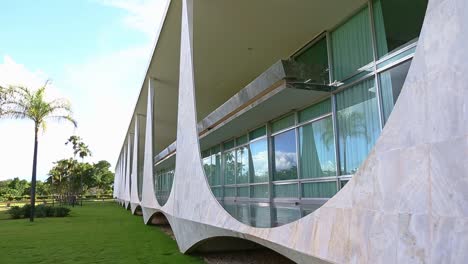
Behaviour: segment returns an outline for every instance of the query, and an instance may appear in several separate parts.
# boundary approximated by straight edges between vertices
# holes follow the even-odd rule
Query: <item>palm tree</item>
[[[83,142],[82,141],[81,137],[74,135],[69,138],[65,144],[71,143],[74,151],[74,156],[76,157],[77,153],[82,160],[82,164],[84,162],[84,158],[88,156],[91,156],[92,154],[88,146]],[[80,179],[81,193],[83,193],[83,183],[82,174],[80,174]],[[81,207],[82,205],[82,199],[81,201]]]
[[[11,95],[12,91],[13,90],[9,88],[5,88],[0,86],[0,118],[4,113],[5,109],[4,108]]]
[[[71,115],[72,113],[69,102],[63,99],[59,99],[48,101],[45,98],[45,90],[49,82],[48,81],[41,87],[35,91],[29,89],[21,86],[10,87],[11,91],[11,94],[4,104],[4,108],[3,115],[15,119],[31,119],[34,123],[34,147],[33,162],[31,186],[31,208],[30,221],[34,222],[35,204],[36,176],[38,145],[38,133],[41,127],[44,132],[46,125],[46,121],[51,120],[60,121],[64,120],[72,123],[76,128],[77,124]]]

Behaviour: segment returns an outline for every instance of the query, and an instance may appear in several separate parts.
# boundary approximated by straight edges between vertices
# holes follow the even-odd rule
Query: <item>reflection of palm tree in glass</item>
[[[237,170],[237,183],[248,183],[248,176],[249,170],[248,157],[245,156],[249,154],[246,147],[242,147],[237,149],[237,158],[236,162]]]
[[[235,158],[234,151],[230,151],[230,152],[225,153],[225,184],[233,184],[235,183],[234,179],[235,167]]]
[[[342,158],[342,173],[349,173],[347,167],[347,144],[348,138],[354,138],[362,136],[367,140],[368,138],[365,119],[363,113],[354,111],[350,111],[349,109],[343,109],[337,113],[337,120],[339,133],[338,134],[339,139],[338,139],[341,150],[342,155],[340,155]],[[326,124],[329,126],[322,135],[322,141],[326,144],[327,148],[334,144],[334,133],[327,133],[327,131],[333,131],[331,122]]]

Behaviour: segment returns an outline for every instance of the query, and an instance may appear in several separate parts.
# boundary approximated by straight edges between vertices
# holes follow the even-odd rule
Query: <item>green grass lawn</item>
[[[64,218],[41,218],[32,223],[25,219],[17,220],[6,220],[6,214],[4,210],[0,210],[0,263],[50,263],[54,264],[73,263],[204,263],[200,258],[181,254],[178,249],[175,241],[161,231],[157,227],[144,225],[141,216],[134,216],[115,203],[111,202],[97,202],[93,203],[87,203],[82,207],[72,208],[71,216]]]

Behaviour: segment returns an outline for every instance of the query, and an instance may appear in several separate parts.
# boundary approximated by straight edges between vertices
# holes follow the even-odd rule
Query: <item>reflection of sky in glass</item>
[[[287,179],[296,178],[295,166],[297,168],[296,146],[295,133],[295,129],[274,136],[275,162],[275,180],[282,180]]]
[[[250,147],[252,162],[253,182],[264,182],[268,180],[268,152],[267,147],[268,147],[266,138],[250,143]]]

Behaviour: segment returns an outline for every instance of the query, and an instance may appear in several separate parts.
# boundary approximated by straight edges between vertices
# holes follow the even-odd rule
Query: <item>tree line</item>
[[[36,196],[39,200],[49,198],[54,198],[60,201],[68,202],[68,198],[72,195],[81,196],[98,196],[111,195],[113,188],[114,174],[110,169],[111,166],[109,162],[103,160],[96,163],[79,162],[73,158],[60,160],[54,163],[54,167],[48,172],[48,178],[44,181],[36,181]],[[31,182],[26,180],[21,180],[17,178],[0,181],[0,201],[9,201],[30,200]]]

